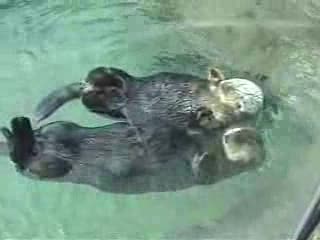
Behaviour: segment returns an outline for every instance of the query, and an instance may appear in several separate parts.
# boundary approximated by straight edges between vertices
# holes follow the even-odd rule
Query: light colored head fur
[[[209,96],[206,96],[205,105],[203,109],[199,111],[197,118],[202,126],[210,129],[223,126],[225,127],[235,122],[238,122],[249,118],[256,117],[263,106],[264,97],[263,92],[260,87],[250,80],[238,78],[225,79],[222,73],[217,69],[211,69],[209,72]],[[208,111],[212,113],[208,115]]]
[[[223,102],[232,104],[237,103],[239,107],[238,111],[242,113],[253,115],[257,113],[261,109],[263,105],[263,93],[261,89],[256,84],[251,81],[244,79],[234,78],[227,80],[223,81],[218,85],[218,89],[222,91],[218,92],[221,94],[220,98]]]
[[[265,151],[263,142],[261,136],[257,133],[255,128],[249,127],[233,127],[227,129],[224,133],[222,137],[222,143],[227,161],[230,161],[235,163],[246,164],[259,164],[264,160],[265,156]]]

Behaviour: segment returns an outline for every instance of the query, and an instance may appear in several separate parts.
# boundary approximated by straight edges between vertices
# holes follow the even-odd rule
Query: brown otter
[[[176,131],[167,126],[162,126],[162,132],[157,131],[157,136],[147,128],[139,130],[148,141],[148,152],[139,142],[136,133],[128,123],[117,123],[107,126],[95,128],[85,128],[71,122],[54,122],[33,130],[28,118],[18,117],[11,120],[11,129],[2,128],[2,132],[7,140],[11,159],[15,164],[18,171],[25,176],[40,180],[76,183],[90,185],[104,191],[119,193],[139,193],[159,191],[174,191],[187,188],[199,184],[211,184],[223,179],[248,170],[259,165],[264,157],[263,145],[257,136],[254,129],[245,128],[233,130],[229,129],[216,132],[219,137],[213,138],[209,133],[210,140],[217,141],[212,145],[217,147],[207,154],[203,154],[195,144],[194,140],[184,135],[184,131]],[[202,140],[196,143],[208,144],[206,135],[201,135]]]

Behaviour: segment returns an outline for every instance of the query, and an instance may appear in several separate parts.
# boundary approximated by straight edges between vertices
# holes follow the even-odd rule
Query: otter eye
[[[243,104],[241,103],[237,103],[236,105],[236,109],[240,111],[243,110]]]

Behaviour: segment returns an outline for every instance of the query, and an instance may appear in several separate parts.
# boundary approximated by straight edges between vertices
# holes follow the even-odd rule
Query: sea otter
[[[162,126],[162,132],[157,132],[157,136],[153,136],[154,132],[149,132],[148,128],[139,130],[148,141],[149,148],[146,150],[137,137],[136,132],[128,122],[116,123],[104,127],[90,128],[83,127],[71,122],[55,122],[44,125],[36,129],[32,129],[30,119],[23,117],[18,117],[11,120],[11,129],[2,127],[1,131],[6,138],[11,159],[20,173],[30,178],[48,181],[67,182],[90,185],[106,192],[133,194],[151,192],[174,191],[191,187],[198,184],[212,184],[224,179],[256,167],[262,163],[265,156],[263,143],[254,128],[242,126],[236,126],[221,130],[213,131],[217,136],[213,138],[211,133],[198,135],[198,142],[186,135],[184,131],[172,129],[168,126]],[[216,146],[207,153],[199,152],[199,144]]]
[[[81,98],[82,102],[90,111],[119,119],[124,119],[129,120],[134,126],[141,126],[153,119],[157,119],[165,122],[177,128],[183,129],[187,129],[191,123],[208,129],[212,128],[225,127],[233,123],[242,121],[242,120],[256,117],[256,115],[262,108],[264,99],[264,95],[260,87],[251,81],[244,79],[225,79],[223,75],[219,70],[214,68],[209,70],[209,76],[207,79],[187,74],[174,73],[164,72],[145,77],[134,77],[130,75],[122,70],[114,68],[98,67],[89,72],[84,82],[71,84],[63,87],[52,92],[39,103],[35,111],[36,119],[40,121],[48,117],[57,109],[64,104],[72,99]]]
[[[80,97],[84,105],[92,112],[126,120],[136,135],[136,141],[142,146],[144,154],[151,151],[153,156],[165,156],[167,160],[174,156],[179,158],[182,149],[192,149],[192,154],[187,150],[187,162],[191,163],[191,170],[196,183],[211,183],[223,176],[228,176],[228,172],[234,174],[239,165],[239,172],[243,171],[244,166],[254,166],[253,162],[261,163],[264,158],[263,149],[263,144],[254,127],[254,119],[262,108],[263,102],[263,92],[257,85],[247,79],[226,79],[219,69],[211,69],[207,79],[186,74],[168,73],[161,73],[141,78],[134,77],[119,69],[99,67],[90,71],[84,82],[71,84],[55,91],[41,101],[36,111],[39,121],[51,115],[60,106],[72,99]],[[236,129],[240,131],[233,131],[233,136],[240,136],[239,140],[245,138],[251,144],[227,144],[224,135],[231,129]],[[171,143],[171,137],[177,133],[180,137],[176,138],[174,151],[169,147],[159,148],[161,142]],[[153,151],[153,142],[157,142],[158,148],[162,151]],[[220,159],[236,159],[240,157],[242,161],[223,161]],[[252,127],[234,127],[245,123]],[[230,146],[235,149],[237,154],[230,150]],[[167,156],[171,151],[174,155]],[[245,165],[241,162],[251,162]],[[233,143],[239,138],[234,138]],[[244,160],[250,156],[250,160]],[[217,174],[218,169],[222,171]],[[251,154],[246,156],[246,152]],[[251,119],[252,123],[248,124]]]

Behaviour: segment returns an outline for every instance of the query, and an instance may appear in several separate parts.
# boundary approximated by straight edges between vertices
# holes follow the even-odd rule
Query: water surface
[[[208,66],[217,66],[227,69],[247,70],[267,74],[274,93],[281,97],[281,107],[271,127],[263,130],[269,157],[261,169],[235,177],[212,186],[200,186],[179,192],[136,195],[118,195],[100,192],[88,186],[37,182],[24,178],[17,174],[6,156],[0,159],[0,214],[0,239],[112,239],[160,239],[166,237],[177,239],[197,239],[227,237],[231,239],[274,239],[287,238],[291,235],[320,180],[319,171],[319,114],[318,107],[320,102],[319,63],[319,19],[316,9],[320,9],[319,4],[312,0],[298,1],[268,1],[250,0],[238,1],[146,0],[74,1],[0,0],[0,93],[1,125],[7,125],[11,118],[18,115],[30,115],[39,99],[56,87],[81,79],[92,68],[101,65],[123,68],[134,75],[143,75],[161,71],[185,72],[205,76]],[[64,107],[49,120],[72,120],[87,126],[105,125],[106,120],[87,113],[79,103],[75,102]]]

